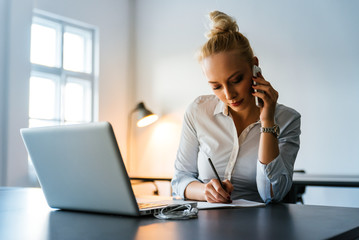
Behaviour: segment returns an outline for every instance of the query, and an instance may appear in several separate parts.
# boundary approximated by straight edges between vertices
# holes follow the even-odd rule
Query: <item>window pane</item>
[[[58,24],[44,20],[42,20],[42,23],[33,23],[31,27],[31,49],[30,58],[32,63],[39,64],[51,67],[58,67],[60,62],[59,47],[60,27]]]
[[[81,72],[92,73],[92,43],[91,32],[86,31],[78,29],[71,27],[66,27],[64,35],[64,69],[72,71]]]
[[[30,88],[29,111],[29,117],[31,118],[50,119],[54,119],[56,116],[56,83],[54,79],[33,76],[30,79]]]
[[[72,122],[83,121],[87,122],[91,121],[91,115],[92,115],[91,111],[92,107],[91,100],[91,86],[88,81],[74,78],[69,78],[66,84],[65,91],[65,103],[64,107],[65,111],[65,122]]]
[[[29,126],[30,128],[35,127],[51,126],[55,126],[60,125],[60,121],[46,120],[30,119],[29,122]]]

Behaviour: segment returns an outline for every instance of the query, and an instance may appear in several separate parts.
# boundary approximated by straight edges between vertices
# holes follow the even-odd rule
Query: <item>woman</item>
[[[299,149],[300,121],[300,114],[294,110],[277,103],[278,93],[259,71],[257,77],[253,77],[253,68],[259,65],[258,58],[254,56],[253,52],[247,38],[238,31],[238,27],[234,19],[218,10],[210,13],[213,25],[206,42],[201,49],[199,59],[204,73],[215,95],[199,96],[186,110],[180,144],[175,163],[175,173],[172,181],[173,193],[187,199],[212,202],[229,202],[233,199],[243,198],[248,200],[268,202],[282,200],[291,187],[294,163]],[[207,159],[211,158],[216,169],[223,182],[224,189],[217,179]],[[256,104],[256,96],[262,103],[259,108]]]

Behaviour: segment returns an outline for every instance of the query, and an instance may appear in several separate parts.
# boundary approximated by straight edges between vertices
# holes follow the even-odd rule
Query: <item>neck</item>
[[[234,111],[233,109],[229,108],[229,110],[235,122],[236,123],[243,124],[247,126],[250,124],[255,122],[259,120],[260,113],[260,109],[255,105],[247,108],[242,111]]]

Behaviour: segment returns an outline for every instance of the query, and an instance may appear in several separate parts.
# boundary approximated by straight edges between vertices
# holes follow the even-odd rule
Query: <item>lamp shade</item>
[[[138,120],[136,125],[139,127],[144,127],[149,125],[156,121],[158,118],[158,116],[146,108],[143,102],[140,102],[134,110],[138,112],[137,119]]]

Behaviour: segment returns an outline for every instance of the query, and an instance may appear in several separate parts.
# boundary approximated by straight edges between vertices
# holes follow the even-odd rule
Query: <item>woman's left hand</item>
[[[254,94],[252,95],[258,97],[263,100],[263,107],[260,108],[260,118],[262,125],[264,124],[269,126],[267,127],[272,127],[274,124],[274,118],[276,105],[278,98],[278,92],[271,86],[270,82],[266,81],[263,77],[261,73],[258,73],[258,77],[253,77],[253,81],[254,81],[258,84],[251,87],[256,90],[261,90],[259,91],[251,93]]]

